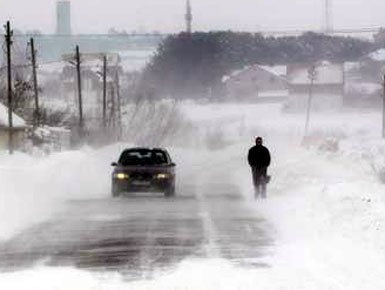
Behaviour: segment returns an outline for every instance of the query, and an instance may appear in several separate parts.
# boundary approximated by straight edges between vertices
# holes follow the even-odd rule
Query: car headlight
[[[125,173],[115,173],[114,176],[114,178],[121,180],[126,179],[130,178],[129,177],[129,175]]]
[[[170,177],[170,174],[166,173],[158,173],[155,177],[158,179],[166,179]]]

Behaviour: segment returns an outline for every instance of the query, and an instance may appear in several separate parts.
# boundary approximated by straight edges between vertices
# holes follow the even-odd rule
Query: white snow
[[[0,102],[0,126],[3,126],[8,127],[9,122],[8,121],[8,108],[2,104]],[[13,127],[19,128],[26,127],[26,122],[20,117],[14,113],[12,113],[13,123]]]
[[[369,53],[369,58],[373,59],[371,60],[380,61],[385,61],[385,49],[380,49],[376,51],[370,54]]]
[[[56,62],[51,62],[47,63],[39,64],[38,71],[40,75],[38,76],[40,77],[43,75],[61,74],[62,73],[64,68],[67,64],[63,61],[54,61]]]
[[[305,118],[304,114],[282,114],[280,105],[264,104],[255,105],[241,104],[198,104],[184,101],[180,106],[185,115],[198,128],[196,145],[186,148],[170,148],[180,164],[185,156],[189,159],[204,159],[209,154],[219,159],[232,154],[230,167],[234,170],[233,179],[242,189],[244,206],[264,215],[273,226],[275,244],[272,256],[264,258],[270,267],[253,269],[239,268],[224,260],[185,260],[173,271],[149,281],[126,281],[118,274],[96,274],[69,268],[48,268],[38,265],[33,269],[12,273],[0,273],[0,289],[90,289],[308,289],[382,289],[385,284],[385,249],[383,245],[385,238],[385,187],[377,176],[385,161],[385,142],[381,138],[381,113],[374,111],[351,111],[311,115],[310,128],[317,140],[330,136],[339,139],[339,149],[335,152],[317,150],[318,143],[310,144],[308,148],[300,146]],[[61,210],[65,200],[77,198],[107,198],[109,194],[109,164],[126,144],[118,144],[97,150],[88,148],[77,151],[59,153],[43,159],[17,154],[11,157],[3,154],[0,170],[0,234],[4,240],[24,228],[47,218],[55,211]],[[256,134],[264,136],[265,144],[271,149],[273,161],[270,171],[272,177],[267,200],[253,200],[249,171],[244,157]],[[212,152],[206,149],[202,140],[210,130],[223,132],[218,142],[224,146]],[[107,217],[99,216],[94,219],[103,219]]]
[[[288,97],[289,95],[289,91],[287,90],[272,90],[268,91],[264,91],[258,92],[258,97],[261,98],[281,97]]]
[[[346,89],[347,93],[357,93],[369,95],[381,93],[382,87],[383,86],[379,83],[373,83],[365,82],[361,83],[355,82],[353,82],[346,85]]]
[[[112,159],[108,158],[104,159],[101,154],[86,148],[80,151],[57,153],[47,158],[32,157],[19,153],[9,157],[5,152],[1,154],[2,163],[0,167],[0,239],[8,238],[30,225],[48,218],[54,213],[61,210],[65,201],[78,198],[82,199],[87,197],[98,198],[105,196],[109,191],[109,176],[105,174]],[[99,181],[94,183],[94,178]]]
[[[267,71],[271,72],[273,74],[278,75],[276,76],[286,77],[287,73],[287,66],[283,65],[278,65],[274,66],[259,66],[262,68]]]

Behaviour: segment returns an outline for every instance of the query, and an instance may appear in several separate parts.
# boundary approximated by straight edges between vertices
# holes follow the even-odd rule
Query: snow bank
[[[66,201],[73,199],[104,198],[109,197],[110,183],[109,177],[110,163],[116,159],[116,151],[106,147],[102,150],[95,150],[88,148],[83,148],[82,150],[57,153],[47,157],[33,157],[20,153],[10,156],[3,153],[2,158],[2,165],[0,169],[0,239],[8,238],[24,228],[48,218],[53,214],[63,209]]]
[[[208,106],[201,111],[190,112],[191,117],[203,121],[216,119],[238,119],[238,125],[233,122],[232,126],[237,126],[242,122],[245,129],[243,134],[244,138],[262,135],[273,154],[273,163],[270,170],[273,178],[269,188],[269,200],[256,202],[252,201],[252,188],[248,168],[237,165],[238,170],[234,179],[239,181],[246,202],[255,207],[255,211],[262,212],[275,227],[276,239],[275,255],[266,261],[272,268],[246,271],[233,268],[227,276],[236,280],[235,285],[229,282],[222,289],[255,289],[259,286],[263,289],[382,289],[385,279],[382,269],[385,259],[385,252],[382,242],[385,238],[385,213],[384,186],[378,177],[378,168],[384,168],[385,152],[385,142],[379,139],[381,132],[381,115],[376,112],[362,112],[356,111],[311,115],[310,129],[313,134],[325,137],[330,136],[340,139],[340,147],[335,153],[300,147],[305,116],[300,114],[281,114],[280,108],[272,105],[249,107],[248,106]],[[246,140],[242,140],[234,150],[247,151]],[[226,269],[226,263],[218,264],[213,276],[222,269]]]
[[[8,127],[9,122],[8,119],[8,108],[2,104],[0,102],[0,125],[3,126]],[[20,117],[14,113],[12,113],[13,123],[13,127],[19,128],[23,128],[27,127],[26,122]]]

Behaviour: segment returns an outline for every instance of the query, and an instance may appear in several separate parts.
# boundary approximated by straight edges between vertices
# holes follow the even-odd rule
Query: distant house
[[[234,71],[231,75],[223,77],[222,81],[226,94],[229,99],[255,101],[272,101],[281,100],[287,96],[288,92],[288,83],[285,77],[286,73],[286,67],[269,67],[257,65],[253,65],[238,71]]]
[[[105,54],[98,53],[93,54],[82,54],[81,57],[82,60],[81,65],[82,88],[86,94],[90,92],[101,94],[102,84],[103,56]],[[64,86],[65,90],[73,92],[77,90],[77,79],[76,70],[75,66],[68,62],[63,68],[62,75],[62,79],[65,83]],[[110,53],[106,55],[107,57],[107,83],[113,83],[116,71],[120,73],[122,72],[122,68],[120,64],[121,60],[119,54],[114,53]],[[69,60],[73,62],[73,55],[64,55],[63,60],[67,61]],[[94,99],[94,96],[91,96],[91,99]]]
[[[100,121],[102,116],[103,82],[102,74],[103,68],[103,63],[102,59],[104,54],[82,54],[81,73],[82,97],[84,118],[90,120]],[[63,67],[61,78],[61,84],[62,94],[67,102],[78,105],[77,77],[76,68],[68,62],[66,66]],[[112,52],[107,55],[107,69],[106,86],[107,100],[110,104],[110,108],[116,97],[116,73],[122,73],[122,68],[120,64],[120,55]],[[66,55],[62,58],[67,61],[72,59],[74,55]]]
[[[26,139],[26,129],[29,128],[24,120],[15,114],[12,114],[13,122],[12,133],[13,141],[15,149],[20,149],[24,147]],[[8,147],[9,137],[9,133],[10,129],[8,121],[8,108],[0,103],[0,150],[6,150]]]
[[[356,63],[347,63],[345,66],[345,105],[352,106],[367,106],[376,107],[382,104],[383,84],[383,77],[385,70],[385,49],[380,49],[362,57]]]
[[[287,109],[300,110],[307,107],[310,90],[312,91],[312,109],[316,110],[341,108],[343,104],[344,90],[344,64],[323,62],[314,66],[314,75],[313,82],[311,81],[310,72],[312,64],[294,64],[288,65],[287,76],[289,83],[289,97],[286,106]]]
[[[60,88],[61,85],[60,80],[63,70],[66,64],[63,62],[56,62],[52,63],[44,63],[39,65],[37,72],[38,81],[40,86],[44,88],[40,95],[44,98],[44,101],[52,99],[61,99]]]
[[[352,107],[358,106],[361,107],[377,107],[381,104],[383,87],[381,77],[382,77],[381,68],[377,64],[373,65],[373,61],[365,59],[355,63],[351,62],[345,63],[345,88],[344,105]]]

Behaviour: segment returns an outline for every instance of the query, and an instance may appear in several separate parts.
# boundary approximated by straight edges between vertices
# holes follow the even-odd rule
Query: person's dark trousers
[[[251,167],[252,171],[253,183],[255,191],[255,196],[256,198],[260,196],[262,197],[260,198],[266,198],[266,190],[267,172],[267,168],[265,167],[259,168],[261,167]]]

